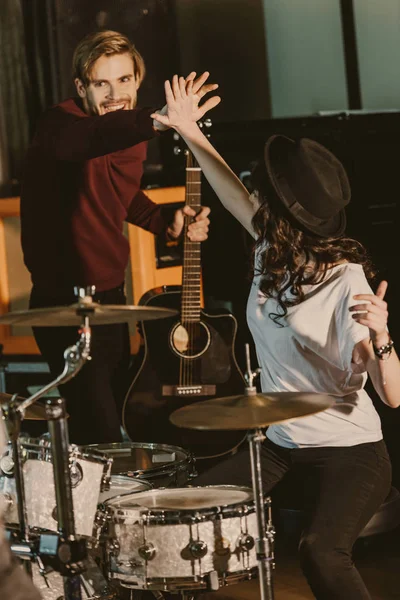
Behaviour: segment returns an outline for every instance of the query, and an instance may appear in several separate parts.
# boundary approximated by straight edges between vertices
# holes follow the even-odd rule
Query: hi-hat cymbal
[[[67,306],[63,306],[34,309],[23,311],[16,311],[0,316],[0,325],[53,326],[81,326],[84,315],[90,317],[90,325],[99,325],[126,322],[150,320],[174,316],[179,311],[160,307],[135,306],[131,305],[102,305],[95,302],[85,303],[86,304],[77,303]]]
[[[171,414],[170,421],[178,427],[201,430],[241,430],[254,429],[313,414],[324,410],[336,403],[333,397],[325,394],[307,393],[278,392],[252,395],[239,395],[214,399],[196,403],[180,408]]]
[[[45,407],[41,403],[36,402],[28,408],[26,410],[24,415],[24,419],[31,420],[45,420],[47,419]],[[11,399],[13,395],[6,393],[0,393],[0,408],[2,404],[8,403]],[[26,399],[19,396],[15,399],[17,403],[21,403]]]

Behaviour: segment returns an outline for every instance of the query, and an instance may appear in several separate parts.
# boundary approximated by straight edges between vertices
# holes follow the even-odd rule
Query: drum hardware
[[[202,558],[207,554],[208,550],[207,544],[203,541],[199,540],[195,540],[190,542],[188,549],[192,557],[196,559]]]
[[[143,589],[175,593],[188,591],[215,590],[221,586],[254,578],[256,567],[256,552],[249,540],[256,538],[256,521],[251,489],[234,486],[208,486],[191,488],[157,489],[110,498],[104,502],[109,515],[105,557],[105,569],[108,579],[116,581],[123,587],[132,590]],[[242,546],[238,543],[243,537]]]
[[[51,545],[51,551],[57,560],[57,567],[64,576],[65,600],[81,599],[79,574],[83,571],[83,560],[86,556],[86,545],[84,540],[76,540],[75,530],[71,481],[69,466],[69,445],[65,405],[65,400],[57,398],[49,398],[46,402],[45,410],[48,421],[52,452],[59,532]],[[12,545],[14,554],[24,559],[23,564],[32,577],[32,562],[44,549],[42,544],[44,536],[40,536],[39,549],[37,540],[32,542],[28,527],[26,498],[23,473],[20,434],[22,421],[28,408],[41,397],[59,385],[68,381],[75,376],[90,357],[91,330],[89,326],[89,310],[83,299],[79,304],[82,326],[78,343],[66,349],[64,354],[65,364],[63,372],[54,380],[28,398],[17,402],[18,395],[12,396],[9,402],[3,404],[2,408],[12,449],[16,490],[20,537],[19,543]]]
[[[261,428],[276,423],[316,413],[326,409],[334,404],[334,398],[325,394],[281,392],[259,394],[253,382],[257,372],[251,370],[249,345],[246,343],[246,359],[247,371],[245,375],[247,385],[244,391],[244,395],[219,398],[196,403],[176,410],[169,418],[175,426],[201,430],[241,430],[248,429],[247,439],[249,444],[252,482],[257,526],[257,536],[255,540],[256,555],[258,565],[261,600],[273,600],[274,596],[272,574],[274,563],[274,552],[273,547],[275,531],[272,523],[270,508],[266,523],[264,506],[265,500],[262,488],[261,453],[261,445],[265,438]]]
[[[77,539],[74,515],[72,489],[85,482],[85,475],[81,465],[71,458],[64,399],[48,398],[44,406],[31,407],[39,398],[76,375],[90,356],[91,332],[88,319],[94,319],[95,324],[124,322],[132,318],[143,320],[176,315],[174,310],[116,306],[100,306],[93,302],[84,289],[79,289],[80,301],[70,307],[21,311],[0,317],[2,324],[48,326],[81,325],[79,342],[64,352],[65,364],[62,374],[27,399],[3,394],[0,399],[1,416],[7,426],[12,452],[3,461],[4,470],[9,475],[14,474],[19,526],[11,541],[12,552],[23,560],[28,572],[32,574],[32,564],[36,562],[42,575],[46,571],[41,557],[51,557],[53,566],[63,576],[64,600],[80,600],[82,596],[81,590],[83,561],[87,556],[85,539]],[[37,445],[44,451],[39,460],[47,461],[50,453],[52,461],[58,525],[58,532],[29,531],[23,473],[21,423],[24,418],[46,418],[49,425],[50,445],[44,441]],[[3,498],[8,505],[12,504],[12,498],[7,491]],[[112,459],[107,459],[109,479]],[[107,476],[101,480],[107,483]]]

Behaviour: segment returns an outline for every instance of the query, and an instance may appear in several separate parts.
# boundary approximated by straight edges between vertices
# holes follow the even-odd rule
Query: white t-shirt
[[[251,287],[247,308],[247,320],[254,339],[261,373],[261,387],[263,392],[311,392],[326,393],[336,397],[338,403],[323,412],[271,426],[267,429],[267,436],[275,443],[286,448],[332,446],[349,446],[382,439],[380,419],[369,396],[364,389],[367,377],[364,365],[351,363],[354,345],[369,336],[368,328],[357,323],[348,308],[355,304],[354,294],[373,293],[367,281],[361,264],[344,263],[329,270],[325,280],[320,284],[304,286],[305,300],[294,307],[289,307],[287,316],[281,320],[282,328],[269,317],[269,313],[279,313],[277,301],[273,298],[266,299],[259,289],[259,275],[255,276]]]

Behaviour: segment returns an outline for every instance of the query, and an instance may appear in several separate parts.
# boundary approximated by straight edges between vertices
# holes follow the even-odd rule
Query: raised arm
[[[150,116],[152,109],[143,109],[123,110],[99,116],[89,116],[84,114],[71,99],[69,107],[57,106],[47,111],[41,119],[33,144],[39,147],[59,160],[77,162],[90,159],[133,146],[141,142],[152,138],[156,133],[153,127],[153,120]]]
[[[204,174],[222,203],[247,230],[252,236],[256,238],[251,222],[257,208],[257,203],[252,201],[247,190],[220,155],[203,134],[195,121],[201,119],[204,114],[220,102],[220,98],[214,97],[207,100],[201,107],[197,107],[197,99],[191,83],[186,84],[183,77],[178,78],[175,74],[171,84],[167,80],[165,88],[168,111],[167,115],[152,114],[153,118],[161,123],[177,130],[195,156]]]

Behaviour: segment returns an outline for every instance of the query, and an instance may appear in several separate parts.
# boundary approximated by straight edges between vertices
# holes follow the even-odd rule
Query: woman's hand
[[[355,295],[354,299],[358,301],[364,301],[367,303],[357,304],[349,308],[350,312],[359,311],[352,315],[353,319],[359,323],[368,327],[370,332],[370,337],[375,347],[379,348],[389,342],[389,335],[387,331],[387,327],[388,315],[387,304],[383,299],[386,293],[388,285],[387,281],[383,281],[379,284],[376,295],[370,294],[363,294]]]
[[[186,79],[173,75],[172,84],[168,81],[165,82],[166,106],[166,115],[163,108],[162,112],[153,113],[151,117],[166,128],[171,127],[179,130],[184,129],[186,125],[191,125],[199,120],[210,110],[219,104],[222,98],[216,96],[209,98],[201,107],[199,104],[200,100],[208,93],[217,89],[218,84],[211,84],[205,85],[205,82],[209,76],[209,72],[204,72],[195,82],[192,78]]]

